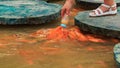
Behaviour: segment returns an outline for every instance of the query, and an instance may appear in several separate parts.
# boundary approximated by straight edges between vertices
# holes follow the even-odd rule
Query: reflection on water
[[[84,41],[71,40],[71,39],[60,41],[62,40],[49,40],[45,38],[44,39],[44,35],[40,36],[38,36],[40,32],[38,31],[40,30],[47,32],[46,30],[52,29],[58,26],[61,23],[58,21],[53,21],[55,22],[48,23],[41,25],[26,25],[10,26],[6,26],[0,25],[0,68],[40,68],[116,68],[116,65],[113,58],[113,47],[118,40],[114,39],[105,39],[101,38],[87,34],[88,39],[89,37],[89,41]],[[71,18],[79,11],[77,9],[73,9],[72,15]],[[30,35],[36,33],[37,30],[38,32],[38,35],[32,36]],[[72,25],[73,23],[73,18],[71,21]],[[85,36],[87,36],[86,35],[82,35]],[[96,41],[97,39],[97,43]]]
[[[49,41],[37,40],[37,42],[30,43],[26,42],[21,42],[17,43],[9,42],[9,44],[0,45],[3,47],[0,47],[0,67],[4,68],[11,67],[13,68],[17,66],[21,68],[27,68],[29,67],[34,68],[38,67],[43,68],[49,68],[47,67],[56,68],[89,68],[87,67],[96,68],[102,68],[100,67],[107,68],[115,68],[115,63],[113,59],[113,55],[112,52],[114,43],[106,42],[107,43],[102,43],[86,42],[70,41],[72,40],[62,41]],[[34,38],[33,40],[35,40]]]
[[[40,32],[39,31],[40,30],[47,32],[46,30],[52,29],[48,23],[49,27],[44,26],[44,23],[43,26],[39,25],[40,26],[36,25],[32,26],[33,25],[28,26],[24,25],[19,27],[20,26],[15,27],[17,26],[10,27],[12,26],[1,26],[0,33],[1,34],[0,37],[0,67],[3,68],[10,68],[8,67],[15,68],[16,66],[19,68],[58,68],[89,68],[116,68],[116,66],[113,57],[113,47],[116,42],[118,42],[117,40],[113,39],[107,39],[97,38],[91,35],[87,35],[90,38],[89,41],[79,41],[70,39],[66,40],[48,40],[42,36],[38,36]],[[35,32],[38,31],[38,33],[38,35],[31,36],[31,34],[37,33]],[[54,25],[56,24],[58,23],[54,23]],[[98,40],[97,42],[94,40]],[[86,35],[82,35],[85,36],[87,36]],[[57,28],[57,25],[56,26]]]

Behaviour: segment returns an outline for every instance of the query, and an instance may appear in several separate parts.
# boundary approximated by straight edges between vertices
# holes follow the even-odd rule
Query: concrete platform
[[[91,11],[80,12],[76,15],[78,16],[75,16],[75,25],[79,26],[81,30],[95,34],[106,36],[110,37],[119,38],[120,40],[120,18],[119,20],[120,16],[120,8],[118,8],[118,14],[114,16],[110,16],[98,17],[89,17],[89,12]]]
[[[47,0],[0,0],[1,1],[49,1]]]
[[[55,20],[59,17],[60,13],[61,5],[51,3],[47,3],[44,1],[40,1],[24,0],[19,0],[17,1],[0,1],[0,6],[1,4],[0,8],[1,12],[0,10],[0,24],[7,24],[11,25],[18,24],[38,24],[50,22],[50,21]]]
[[[118,44],[116,44],[114,48],[114,58],[118,66],[118,68],[120,68],[120,43]]]
[[[103,0],[77,0],[79,3],[80,1],[83,2],[94,3],[103,3],[105,1]],[[114,0],[119,4],[120,4],[120,0]]]

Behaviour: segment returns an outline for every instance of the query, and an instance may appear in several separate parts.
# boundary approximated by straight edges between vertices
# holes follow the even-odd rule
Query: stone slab
[[[116,38],[120,38],[120,6],[118,9],[118,14],[114,16],[110,16],[96,17],[89,17],[89,13],[90,11],[79,12],[75,17],[75,25],[79,26],[79,27],[81,30],[95,34],[107,36]]]
[[[1,1],[49,1],[47,0],[0,0]]]
[[[48,3],[44,1],[36,1],[28,0],[30,1],[26,0],[19,0],[17,1],[0,1],[0,11],[1,9],[0,14],[0,24],[7,24],[11,25],[18,24],[39,24],[49,22],[52,20],[56,20],[60,15],[60,13],[61,5],[50,3]]]
[[[120,43],[119,43],[115,45],[114,48],[113,53],[114,51],[114,58],[118,66],[118,68],[120,68]]]
[[[77,0],[78,2],[82,1],[83,2],[94,3],[103,3],[105,1],[103,0]],[[120,0],[114,0],[117,2],[115,3],[120,3]]]

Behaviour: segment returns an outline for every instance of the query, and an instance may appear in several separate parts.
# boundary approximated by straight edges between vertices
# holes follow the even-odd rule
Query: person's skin
[[[68,16],[72,8],[75,3],[75,0],[66,0],[66,1],[63,7],[62,6],[61,14],[62,18],[66,13]]]
[[[72,8],[72,7],[75,3],[75,0],[66,0],[66,1],[63,7],[62,6],[61,14],[62,18],[65,14],[68,14],[68,16],[70,12]],[[115,4],[115,1],[113,0],[104,0],[104,4],[111,6]],[[102,6],[98,7],[103,10],[103,12],[107,11],[109,9],[107,8]],[[112,9],[115,10],[117,8],[115,7]],[[93,13],[94,13],[94,12],[93,11]]]

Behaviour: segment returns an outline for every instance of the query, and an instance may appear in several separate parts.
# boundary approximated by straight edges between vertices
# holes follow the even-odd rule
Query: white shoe
[[[116,15],[117,13],[117,9],[114,10],[112,9],[116,7],[116,4],[115,4],[111,6],[104,4],[100,5],[109,9],[105,12],[103,12],[103,10],[98,7],[95,11],[94,9],[92,13],[91,11],[89,14],[90,17],[97,17],[102,16],[106,16],[109,15],[107,16],[112,15]]]

